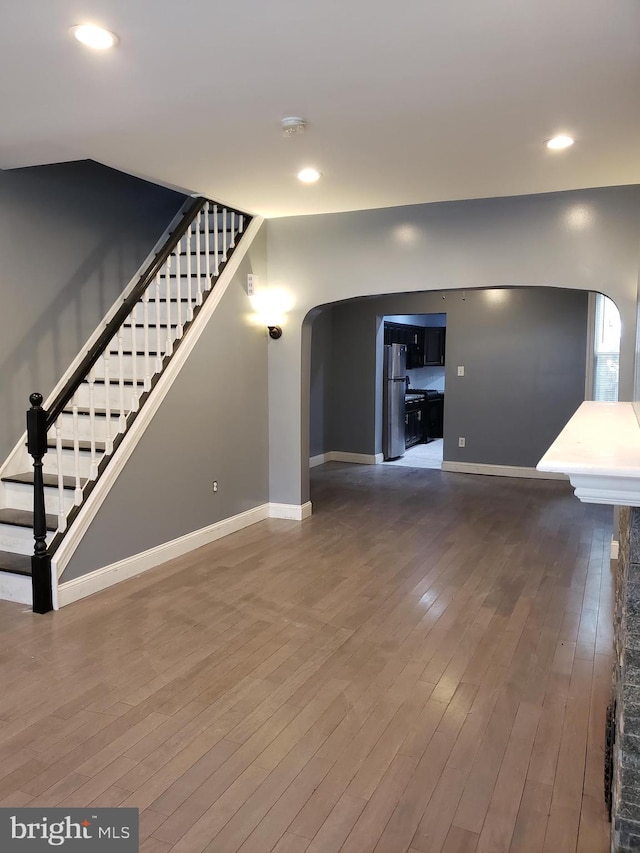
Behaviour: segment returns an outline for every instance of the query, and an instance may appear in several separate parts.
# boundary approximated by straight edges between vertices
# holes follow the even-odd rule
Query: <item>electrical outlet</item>
[[[218,489],[218,481],[216,480],[214,480],[212,484],[212,489],[213,493],[217,493]]]
[[[466,445],[466,438],[464,437],[459,437],[458,441],[458,445],[460,448],[464,448]]]
[[[457,369],[457,374],[459,377],[463,377],[465,374],[465,370],[464,366],[458,366]]]

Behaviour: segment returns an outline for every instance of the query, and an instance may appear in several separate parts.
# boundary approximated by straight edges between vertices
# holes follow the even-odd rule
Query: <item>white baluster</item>
[[[90,440],[90,469],[89,476],[91,480],[96,479],[98,474],[97,467],[96,441],[95,428],[95,365],[90,371],[88,376],[89,390],[89,418]],[[109,386],[105,384],[105,393],[108,398],[110,390]]]
[[[176,287],[177,309],[177,327],[176,334],[179,339],[183,336],[182,314],[181,293],[182,295],[181,280],[180,250],[181,244],[180,242],[175,250],[176,266]]]
[[[222,231],[223,239],[223,246],[222,259],[225,263],[227,259],[227,209],[222,207],[223,215],[223,233]]]
[[[239,222],[238,223],[238,233],[239,235],[243,233],[244,227],[244,215],[239,213],[238,218]]]
[[[108,456],[113,450],[113,444],[111,432],[111,411],[110,388],[110,361],[109,350],[107,349],[104,354],[104,380],[107,391],[105,402],[106,425],[105,434],[105,452]]]
[[[138,407],[138,365],[137,356],[138,354],[137,341],[133,340],[131,349],[132,353],[132,402],[130,411],[137,411]],[[138,307],[139,303],[135,305],[134,312]],[[121,334],[123,334],[123,329],[121,329]]]
[[[230,237],[230,248],[233,248],[235,245],[235,211],[232,210],[231,213]]]
[[[155,372],[160,372],[162,368],[162,348],[161,341],[160,308],[161,289],[160,280],[160,273],[158,272],[156,276],[156,285],[154,295],[156,319],[156,363]],[[166,348],[167,353],[170,353],[171,349],[170,320],[170,312],[167,306],[167,325]]]
[[[121,328],[118,333],[118,362],[119,384],[119,405],[120,411],[119,415],[118,428],[118,432],[124,432],[126,425],[126,419],[124,413],[124,365],[123,342],[123,333]]]
[[[196,303],[198,306],[202,305],[203,300],[202,281],[201,258],[201,211],[199,211],[196,218],[196,239],[195,243],[196,249],[196,268],[197,284]]]
[[[191,321],[193,317],[192,290],[192,271],[191,248],[191,243],[193,223],[191,223],[185,236],[186,255],[187,265],[187,321]]]
[[[58,494],[59,500],[58,523],[58,531],[63,532],[66,528],[66,515],[64,509],[64,486],[63,463],[62,436],[62,427],[61,429],[60,418],[56,424],[56,448],[58,468]]]
[[[205,204],[204,231],[205,247],[205,265],[206,281],[205,286],[208,291],[211,286],[210,244],[210,239],[211,217],[210,204],[207,200]]]
[[[150,288],[154,286],[150,284],[145,291],[143,299],[143,323],[144,345],[145,370],[144,383],[144,387],[145,391],[149,391],[151,387],[150,347],[149,320],[149,310]],[[158,340],[159,338],[159,324],[157,324],[158,332]]]
[[[219,242],[218,219],[218,207],[215,203],[213,207],[214,211],[214,259],[214,273],[217,278],[219,272]]]
[[[79,439],[78,410],[78,406],[74,405],[72,409],[73,415],[73,441],[74,463],[75,486],[74,497],[74,505],[79,506],[82,502],[82,490],[80,478],[80,462]]]

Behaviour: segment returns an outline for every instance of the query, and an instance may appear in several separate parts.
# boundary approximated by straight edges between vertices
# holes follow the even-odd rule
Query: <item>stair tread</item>
[[[98,385],[103,386],[106,384],[104,378],[94,379],[94,385]],[[113,386],[119,386],[119,379],[110,379],[109,384]],[[133,386],[133,379],[124,379],[124,386]],[[136,383],[138,387],[143,388],[144,386],[144,380],[138,379]],[[85,379],[82,383],[84,385],[88,385],[90,380]],[[154,352],[153,355],[157,355]],[[149,354],[152,355],[151,351]]]
[[[23,527],[33,528],[33,511],[10,508],[0,508],[0,524],[5,524]],[[57,516],[50,514],[46,514],[46,524],[47,530],[54,531],[57,527]]]
[[[187,296],[183,296],[178,300],[177,297],[171,297],[168,299],[165,297],[160,297],[157,301],[160,303],[164,303],[169,302],[177,304],[177,302],[186,303],[190,302],[195,303],[195,299],[192,298],[190,301]],[[188,277],[186,273],[182,273],[180,277],[182,278],[186,278]],[[176,278],[175,274],[171,274],[168,278]],[[152,299],[149,304],[152,305],[156,300]],[[194,277],[192,274],[192,278]]]
[[[11,552],[0,551],[0,570],[14,574],[26,575],[31,576],[31,557],[27,555],[19,554]]]
[[[9,482],[33,485],[34,479],[34,472],[26,472],[18,474],[3,477],[2,482]],[[58,479],[57,475],[47,473],[43,473],[43,481],[45,486],[58,487]],[[71,476],[63,476],[63,485],[65,489],[74,490],[76,485],[75,478]],[[82,487],[87,482],[87,478],[80,478],[80,483]]]
[[[91,442],[88,440],[79,440],[79,451],[84,452],[91,452]],[[63,449],[68,450],[74,450],[74,444],[73,440],[67,439],[63,439],[61,443]],[[95,448],[97,453],[104,453],[106,449],[106,443],[99,441],[95,441]],[[47,448],[56,448],[57,446],[55,438],[47,441]]]
[[[166,279],[173,279],[177,278],[177,273],[164,274],[166,273],[161,273],[159,278]],[[191,279],[196,279],[198,275],[196,271],[192,269],[191,274]],[[200,278],[207,278],[207,273],[201,270],[200,274]],[[188,278],[188,272],[181,272],[180,277],[183,278]],[[214,275],[214,271],[210,271],[209,276]],[[158,301],[166,301],[163,297]],[[150,305],[151,303],[156,300],[150,300]],[[176,301],[173,298],[172,301]]]
[[[117,358],[119,354],[118,351],[109,350],[109,357]],[[153,356],[162,355],[162,353],[159,353],[155,350],[149,350],[149,356]],[[132,355],[133,351],[129,349],[123,350],[122,355]],[[144,356],[145,352],[141,350],[136,350],[135,353],[136,356]],[[111,380],[112,382],[114,381],[118,384],[118,380]],[[125,379],[125,383],[129,381]],[[129,380],[131,383],[132,380]]]
[[[78,406],[77,409],[78,415],[85,416],[90,416],[90,407]],[[94,416],[99,417],[106,417],[106,409],[94,407]],[[118,418],[121,412],[119,408],[112,406],[109,413],[111,418]],[[73,415],[73,408],[64,408],[62,414]]]
[[[154,324],[156,323],[149,323],[147,327],[150,329],[154,329],[158,327],[164,329],[169,328],[176,328],[178,324],[172,322],[170,325],[166,323]],[[145,324],[141,322],[136,324],[128,323],[124,323],[122,328],[144,328]]]

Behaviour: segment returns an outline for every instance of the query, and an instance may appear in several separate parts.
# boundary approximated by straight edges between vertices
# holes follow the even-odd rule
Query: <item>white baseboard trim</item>
[[[301,521],[312,516],[312,503],[309,501],[304,504],[300,505],[276,503],[269,503],[269,517],[276,518]]]
[[[329,460],[327,458],[329,454],[322,453],[315,456],[309,458],[309,468],[316,467],[323,464]]]
[[[6,600],[32,606],[32,584],[31,577],[29,576],[0,572],[0,600]]]
[[[612,537],[610,545],[610,560],[618,560],[619,556],[619,542]]]
[[[62,607],[114,585],[124,580],[129,579],[209,543],[270,517],[270,504],[265,504],[223,520],[107,566],[75,579],[58,584],[58,606]]]
[[[567,476],[563,474],[552,472],[541,472],[534,468],[517,466],[507,466],[477,463],[468,463],[448,461],[443,461],[441,470],[447,472],[462,473],[533,479],[558,480],[568,480]]]
[[[383,453],[371,454],[365,454],[337,451],[330,451],[310,458],[309,463],[310,468],[329,462],[343,462],[369,465],[382,463],[384,459]]]

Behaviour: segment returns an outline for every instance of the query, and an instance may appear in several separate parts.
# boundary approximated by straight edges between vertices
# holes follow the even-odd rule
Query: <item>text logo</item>
[[[138,853],[138,810],[126,808],[106,808],[102,809],[24,808],[16,809],[0,808],[0,850],[21,853],[37,853],[48,850],[57,849],[72,853],[81,851],[101,853]]]

